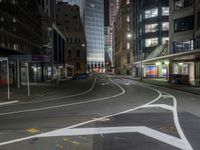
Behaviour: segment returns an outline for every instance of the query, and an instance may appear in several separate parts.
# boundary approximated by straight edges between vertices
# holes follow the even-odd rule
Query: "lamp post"
[[[143,81],[143,63],[142,54],[142,50],[140,50],[140,81]]]

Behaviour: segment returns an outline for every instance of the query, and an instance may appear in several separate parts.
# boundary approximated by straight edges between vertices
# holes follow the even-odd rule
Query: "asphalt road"
[[[200,96],[174,90],[141,83],[129,79],[125,79],[118,76],[97,75],[85,80],[71,80],[61,82],[58,88],[37,98],[27,102],[21,102],[6,106],[0,106],[0,150],[91,150],[177,150],[181,149],[186,150],[200,150]]]

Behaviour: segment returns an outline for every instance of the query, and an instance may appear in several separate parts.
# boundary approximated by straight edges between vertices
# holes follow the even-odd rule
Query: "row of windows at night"
[[[174,8],[175,10],[179,10],[183,8],[188,7],[193,5],[193,0],[175,0],[174,3]]]
[[[159,13],[158,8],[155,8],[151,9],[145,10],[145,19],[156,17],[157,17]],[[169,7],[162,7],[162,16],[169,16]]]
[[[158,23],[152,23],[154,24],[149,24],[145,25],[145,33],[157,32],[158,30]],[[162,25],[162,31],[169,31],[169,22],[163,22]]]
[[[177,53],[191,51],[197,48],[200,48],[200,38],[197,38],[193,40],[189,40],[178,42],[173,42],[173,53]]]
[[[81,38],[79,37],[66,37],[66,43],[69,44],[81,44]]]
[[[75,57],[78,58],[82,57],[83,54],[82,54],[80,50],[78,50],[76,51],[76,55],[74,56],[73,57],[72,50],[69,50],[67,51],[68,57],[69,58]]]
[[[148,48],[149,47],[155,47],[159,45],[159,38],[157,37],[153,37],[155,38],[146,38],[144,41],[144,47]],[[169,37],[162,37],[162,44],[164,44],[168,43],[169,39]],[[141,43],[140,41],[139,47],[141,47]]]
[[[151,24],[146,24],[144,27],[144,32],[142,28],[142,27],[138,30],[137,35],[138,38],[140,36],[144,33],[142,32],[147,33],[154,33],[159,31],[159,24],[157,23],[153,23]],[[162,22],[161,25],[161,27],[160,31],[169,31],[169,22]]]
[[[176,32],[180,32],[194,29],[194,16],[190,16],[182,18],[181,18],[174,20],[174,31]]]

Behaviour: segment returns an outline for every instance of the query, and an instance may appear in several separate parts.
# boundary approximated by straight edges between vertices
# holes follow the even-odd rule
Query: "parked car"
[[[82,73],[75,75],[73,78],[73,80],[86,79],[90,76],[88,73]]]

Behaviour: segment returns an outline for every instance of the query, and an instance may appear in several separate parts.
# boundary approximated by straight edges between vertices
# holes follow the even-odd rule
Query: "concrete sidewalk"
[[[161,86],[173,89],[182,91],[194,94],[200,95],[200,86],[185,85],[181,84],[169,83],[166,79],[158,78],[159,79],[155,78],[143,78],[142,82],[140,79],[141,78],[137,78],[130,76],[123,76],[123,77],[135,80],[140,82],[147,83],[159,86]]]
[[[9,104],[13,102],[13,103],[17,101],[25,101],[30,100],[37,97],[42,95],[46,93],[56,89],[59,85],[60,82],[58,82],[54,80],[54,81],[45,82],[41,83],[30,83],[30,96],[28,96],[28,88],[26,83],[22,83],[22,85],[20,89],[16,88],[18,87],[10,86],[10,98],[8,101],[8,95],[7,86],[0,87],[0,105]]]

